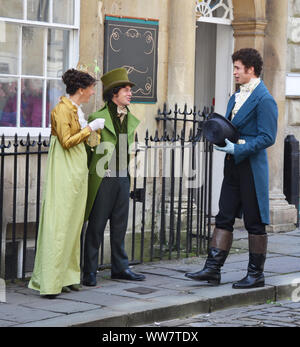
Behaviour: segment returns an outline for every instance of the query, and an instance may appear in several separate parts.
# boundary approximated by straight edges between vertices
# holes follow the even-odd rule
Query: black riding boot
[[[229,253],[231,246],[233,238],[233,233],[229,231],[222,229],[215,228],[213,234],[207,258],[203,269],[197,272],[193,273],[186,273],[185,276],[194,280],[201,281],[207,281],[210,283],[217,285],[220,283],[221,277],[220,270],[224,263]]]
[[[239,281],[234,283],[232,287],[235,289],[246,289],[250,288],[263,287],[265,283],[264,275],[263,270],[264,272],[264,266],[266,258],[267,246],[267,234],[259,235],[249,234],[248,238],[249,242],[249,259],[247,275]]]

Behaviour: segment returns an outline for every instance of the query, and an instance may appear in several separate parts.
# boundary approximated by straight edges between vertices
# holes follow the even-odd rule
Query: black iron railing
[[[158,130],[150,137],[148,130],[142,140],[136,135],[132,156],[130,173],[133,179],[133,189],[131,193],[130,221],[126,238],[130,241],[126,246],[132,264],[159,259],[170,259],[205,253],[207,250],[211,226],[212,162],[212,146],[202,137],[202,126],[209,112],[207,108],[200,112],[195,109],[188,109],[186,105],[182,111],[176,105],[174,110],[169,110],[165,104],[163,110],[159,110],[156,118]],[[41,136],[34,140],[28,135],[26,139],[16,136],[12,139],[1,138],[0,151],[0,276],[8,279],[25,278],[32,270],[38,230],[42,190],[49,143],[49,139],[43,140]],[[110,262],[105,255],[104,241],[102,243],[99,268],[108,267]]]
[[[154,136],[150,136],[147,130],[143,144],[140,144],[137,134],[134,151],[135,161],[133,176],[134,180],[134,188],[130,195],[133,200],[132,235],[132,261],[134,262],[138,253],[140,262],[144,261],[146,251],[146,259],[151,261],[155,259],[172,259],[206,252],[210,236],[211,222],[212,168],[212,155],[213,147],[202,137],[202,125],[210,111],[207,107],[201,112],[195,108],[188,110],[186,105],[182,111],[175,105],[174,111],[168,110],[165,104],[163,110],[159,110],[156,119],[162,126],[158,125],[161,131],[161,135],[156,131]],[[142,187],[137,188],[138,175],[137,170],[139,161],[143,161]],[[140,237],[140,251],[136,250],[135,236],[138,232]],[[142,204],[138,214],[137,209],[138,203]]]
[[[42,139],[41,134],[36,140],[32,140],[28,134],[26,139],[20,139],[16,133],[13,140],[6,140],[2,134],[0,146],[1,150],[0,155],[1,170],[0,171],[0,228],[0,271],[4,273],[6,278],[13,278],[17,277],[17,272],[24,279],[27,265],[27,255],[28,251],[27,246],[29,227],[34,237],[34,241],[36,244],[40,212],[42,156],[48,153],[49,142]],[[29,216],[29,197],[33,197],[35,211],[31,211],[31,216]],[[30,179],[34,174],[35,180],[34,184]],[[22,254],[22,258],[20,261],[20,254]],[[24,158],[21,162],[21,157]]]

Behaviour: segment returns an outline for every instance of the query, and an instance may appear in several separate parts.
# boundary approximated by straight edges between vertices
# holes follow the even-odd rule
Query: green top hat
[[[118,68],[105,73],[101,78],[101,80],[103,84],[103,95],[107,93],[110,90],[115,87],[126,85],[135,86],[134,82],[129,81],[128,76],[127,70],[124,68]]]

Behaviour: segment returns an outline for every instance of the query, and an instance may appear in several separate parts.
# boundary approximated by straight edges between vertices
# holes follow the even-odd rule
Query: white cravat
[[[127,114],[127,110],[126,106],[117,106],[117,116],[120,120],[121,124],[122,123],[124,118]]]
[[[77,107],[77,113],[79,120],[80,126],[81,124],[81,129],[85,128],[87,125],[88,124],[86,119],[85,118],[84,112],[82,111],[81,106],[82,105],[78,105],[69,98],[69,99],[73,105]]]
[[[260,78],[252,78],[249,82],[240,86],[240,92],[235,94],[235,105],[232,111],[232,115],[231,120],[232,120],[238,111],[245,102],[249,97],[256,87],[257,87],[261,80]]]

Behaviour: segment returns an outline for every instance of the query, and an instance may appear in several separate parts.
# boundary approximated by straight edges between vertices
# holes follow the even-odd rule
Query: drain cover
[[[152,293],[158,291],[155,289],[144,287],[134,287],[132,288],[126,289],[126,291],[131,292],[137,293],[141,295],[144,295]]]

